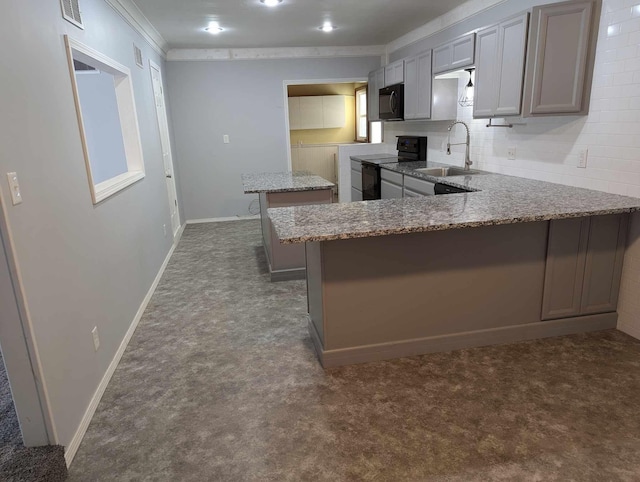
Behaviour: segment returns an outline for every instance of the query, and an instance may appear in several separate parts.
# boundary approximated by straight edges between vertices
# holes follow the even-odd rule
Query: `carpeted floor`
[[[305,282],[269,283],[257,221],[244,221],[188,226],[160,284],[106,392],[69,472],[72,481],[513,481],[635,481],[640,480],[640,342],[614,331],[437,354],[347,367],[325,371],[317,363],[307,332]]]
[[[7,482],[56,482],[65,480],[67,476],[67,469],[64,457],[64,449],[60,446],[49,446],[28,448],[24,447],[19,424],[3,359],[0,352],[0,481]]]

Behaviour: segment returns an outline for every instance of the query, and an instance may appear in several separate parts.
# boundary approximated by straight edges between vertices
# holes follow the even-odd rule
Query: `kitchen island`
[[[309,330],[321,363],[326,367],[558,335],[615,328],[617,320],[617,300],[626,243],[629,213],[640,209],[640,199],[497,174],[434,178],[412,170],[418,167],[431,167],[419,162],[416,167],[405,163],[383,166],[434,182],[440,182],[474,191],[469,193],[267,210],[281,242],[306,244],[309,317]]]
[[[245,194],[254,193],[259,194],[260,210],[264,250],[267,258],[271,281],[281,281],[305,278],[305,252],[304,245],[282,245],[278,239],[267,215],[267,209],[277,207],[332,203],[334,184],[320,177],[304,171],[293,172],[242,174],[242,180]]]

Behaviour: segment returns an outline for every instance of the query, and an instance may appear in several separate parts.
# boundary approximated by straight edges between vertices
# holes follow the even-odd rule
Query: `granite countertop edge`
[[[243,185],[243,190],[244,194],[276,193],[287,192],[297,192],[323,190],[335,188],[335,184],[319,176],[307,171],[296,171],[292,172],[274,172],[262,173],[242,174],[241,178]]]
[[[283,192],[297,192],[310,191],[331,189],[336,185],[332,183],[328,183],[328,184],[320,186],[312,186],[280,188],[273,188],[255,189],[243,190],[244,194],[276,193]]]
[[[281,244],[296,244],[310,242],[316,242],[342,240],[393,235],[440,231],[488,226],[494,226],[533,222],[537,222],[593,216],[611,215],[629,213],[640,211],[640,206],[636,208],[615,208],[596,211],[575,212],[508,218],[500,218],[469,222],[451,223],[440,223],[431,225],[415,226],[408,226],[396,228],[380,229],[374,229],[367,231],[356,231],[345,233],[292,236],[281,237],[275,222],[274,225]],[[269,211],[287,208],[270,208]]]

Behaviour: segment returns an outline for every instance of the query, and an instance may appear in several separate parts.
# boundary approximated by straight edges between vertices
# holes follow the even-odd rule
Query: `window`
[[[367,101],[367,86],[366,85],[356,89],[356,141],[361,142],[368,142],[368,134]]]
[[[133,92],[129,69],[96,51],[70,38],[65,36],[69,65],[83,151],[92,199],[94,204],[98,203],[136,182],[144,178],[144,165]]]

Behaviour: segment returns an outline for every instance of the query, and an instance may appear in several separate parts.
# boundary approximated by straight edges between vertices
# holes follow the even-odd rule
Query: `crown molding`
[[[172,49],[167,52],[167,61],[211,61],[234,60],[248,60],[322,58],[351,57],[383,56],[385,52],[385,46],[381,45],[369,46],[329,47],[294,47],[272,48],[240,48],[218,49]]]
[[[131,27],[139,33],[156,52],[164,58],[168,50],[168,43],[156,29],[132,0],[105,0]]]
[[[387,44],[386,49],[387,56],[393,52],[412,44],[463,21],[469,17],[507,1],[508,0],[470,0],[418,28],[410,32]]]

